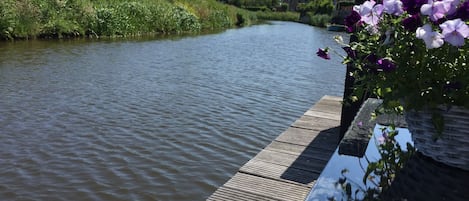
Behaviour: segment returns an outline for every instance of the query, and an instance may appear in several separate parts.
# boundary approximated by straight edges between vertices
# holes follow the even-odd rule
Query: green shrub
[[[283,11],[288,11],[289,7],[289,4],[285,3],[281,3],[279,7],[280,10]]]
[[[2,39],[12,39],[13,35],[14,28],[16,23],[15,22],[16,16],[14,11],[13,4],[14,1],[10,0],[12,1],[5,0],[0,2],[0,35]]]
[[[172,10],[173,15],[174,19],[172,19],[176,22],[175,27],[175,32],[180,33],[180,32],[199,31],[201,27],[201,25],[198,20],[197,16],[196,16],[192,13],[188,12],[188,10],[184,9],[185,8],[179,6],[175,6]]]
[[[31,1],[27,0],[20,0],[16,1],[12,0],[4,0],[0,2],[0,38],[3,39],[24,38],[28,38],[33,36],[39,29],[39,22],[40,10]]]
[[[333,0],[314,0],[316,1],[311,1],[308,3],[302,3],[298,5],[298,11],[302,13],[311,13],[316,15],[317,14],[326,14],[331,15],[334,9],[334,5],[332,1]]]
[[[314,26],[325,27],[330,22],[332,17],[330,15],[324,14],[315,15],[311,13],[308,13],[310,18],[310,24]]]
[[[198,17],[202,25],[202,28],[211,30],[231,27],[237,25],[250,25],[252,21],[255,21],[256,19],[255,15],[245,10],[228,5],[221,4],[214,0],[177,0],[178,3],[181,3],[190,7],[194,10],[194,12]]]
[[[100,35],[111,35],[115,34],[116,31],[119,23],[118,22],[118,17],[117,17],[115,9],[111,8],[97,8],[96,11],[96,21],[91,23],[91,30],[97,34]]]
[[[72,1],[63,1],[58,0],[54,1],[40,0],[34,0],[36,5],[40,11],[40,29],[36,35],[40,37],[52,38],[71,37],[77,37],[85,34],[91,22],[95,20],[95,11],[90,0]]]
[[[190,12],[183,6],[178,5],[178,6],[167,3],[148,5],[138,2],[123,2],[116,5],[110,5],[110,7],[103,7],[96,10],[97,21],[91,29],[99,35],[132,35],[146,33],[152,33],[156,32],[161,33],[173,33],[190,32],[188,31],[196,32],[200,30],[201,26],[196,16]]]

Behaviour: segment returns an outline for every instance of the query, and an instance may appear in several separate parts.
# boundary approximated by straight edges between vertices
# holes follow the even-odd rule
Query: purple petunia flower
[[[371,0],[369,1],[365,1],[363,4],[354,6],[353,10],[359,13],[361,17],[361,21],[362,21],[366,24],[373,26],[377,25],[380,19],[380,17],[384,8],[383,9],[383,5],[379,4],[376,4],[375,0]]]
[[[437,1],[429,0],[426,4],[422,5],[421,9],[420,9],[422,14],[425,15],[429,16],[431,21],[436,22],[440,19],[444,18],[447,14],[451,14],[450,11],[452,11],[452,1],[444,0],[446,1]]]
[[[444,4],[445,3],[448,10],[447,13],[447,15],[451,15],[455,14],[460,3],[460,0],[443,0]]]
[[[406,18],[402,21],[404,28],[409,31],[414,32],[416,31],[417,27],[419,27],[423,25],[422,21],[419,15],[417,14],[415,14],[410,17]]]
[[[465,21],[469,19],[469,0],[468,0],[461,4],[461,5],[457,10],[455,14],[456,14],[456,17],[461,19],[461,20]]]
[[[414,15],[420,12],[420,9],[423,4],[427,3],[428,0],[402,0],[403,6],[403,10],[408,12],[409,14]]]
[[[465,22],[458,18],[458,19],[453,20],[449,20],[440,25],[439,25],[442,30],[442,35],[444,36],[444,40],[454,46],[463,46],[464,44],[464,39],[468,37],[469,37],[469,27]]]
[[[427,49],[438,48],[442,46],[444,44],[443,35],[437,32],[433,31],[431,26],[430,24],[426,24],[421,27],[417,28],[416,33],[416,37],[424,40]]]
[[[397,67],[395,63],[391,60],[386,58],[382,58],[377,61],[377,63],[380,69],[381,69],[386,72],[390,72],[395,70]]]
[[[330,54],[329,56],[327,47],[326,49],[323,49],[319,48],[316,54],[320,57],[327,60],[330,60]]]
[[[365,56],[362,56],[361,60],[362,59],[366,62],[363,68],[366,69],[370,70],[371,73],[376,73],[378,72],[376,66],[378,59],[378,57],[373,53],[370,54]]]
[[[348,33],[349,32],[353,32],[354,30],[355,25],[361,20],[361,17],[359,13],[355,11],[353,11],[345,18],[344,23],[347,28]]]
[[[383,136],[379,136],[381,137],[377,137],[379,138],[377,139],[379,144],[381,145],[385,143],[386,141],[386,140]]]
[[[378,136],[378,143],[380,144],[384,144],[386,142],[390,141],[390,139],[388,135],[388,133],[385,129],[383,132],[382,130],[382,134],[379,138]]]
[[[363,122],[361,121],[360,120],[357,124],[358,127],[362,127],[363,126]]]
[[[383,0],[384,13],[385,12],[389,14],[396,15],[400,15],[404,12],[403,9],[403,3],[399,0]]]
[[[378,59],[377,55],[372,53],[368,55],[367,54],[366,58],[368,62],[373,64],[377,63]]]

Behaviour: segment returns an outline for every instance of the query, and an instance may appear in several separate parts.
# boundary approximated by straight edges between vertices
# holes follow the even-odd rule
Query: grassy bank
[[[0,39],[31,38],[59,38],[89,36],[100,36],[135,35],[151,33],[172,33],[195,32],[202,30],[217,29],[244,25],[248,25],[257,19],[255,14],[235,7],[219,3],[214,0],[141,0],[137,1],[117,0],[103,0],[99,1],[87,0],[74,1],[60,0],[1,0],[0,5]]]
[[[78,1],[64,0],[1,0],[0,5],[0,40],[42,38],[58,38],[112,36],[125,36],[147,34],[159,34],[192,33],[204,30],[212,30],[249,25],[259,20],[282,20],[297,21],[299,15],[291,13],[255,12],[245,10],[229,5],[220,3],[214,0],[137,0],[130,1],[124,0],[82,0]]]

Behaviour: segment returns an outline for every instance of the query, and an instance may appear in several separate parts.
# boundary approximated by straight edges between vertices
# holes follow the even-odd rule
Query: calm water
[[[345,68],[338,62],[324,61],[315,56],[316,48],[334,45],[332,37],[335,33],[295,23],[275,22],[270,24],[230,30],[216,34],[176,39],[109,40],[43,41],[0,43],[0,200],[203,200],[233,175],[237,169],[283,131],[292,122],[324,95],[342,95]]]

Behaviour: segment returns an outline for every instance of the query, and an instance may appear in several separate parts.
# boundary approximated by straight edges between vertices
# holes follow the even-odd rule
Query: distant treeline
[[[123,36],[153,33],[169,34],[173,33],[194,32],[205,30],[219,29],[247,25],[257,21],[258,14],[261,19],[296,20],[299,16],[291,13],[279,14],[259,14],[221,3],[215,0],[116,0],[0,0],[0,39],[6,40],[18,38],[26,39],[31,38],[62,38],[87,36],[91,37],[100,36]]]

